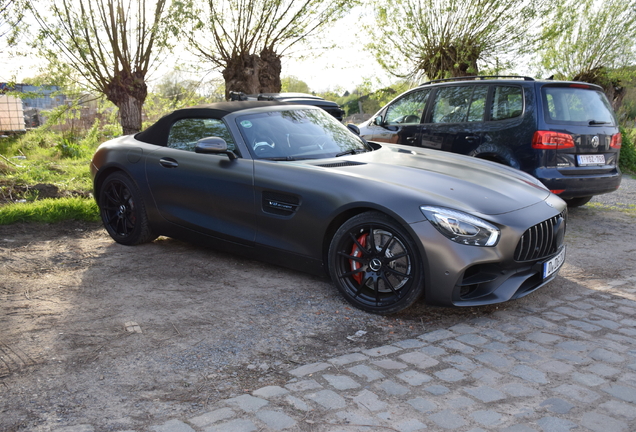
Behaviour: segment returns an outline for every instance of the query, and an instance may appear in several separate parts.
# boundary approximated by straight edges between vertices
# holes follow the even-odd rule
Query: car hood
[[[337,159],[339,167],[333,167],[334,163],[321,165],[358,177],[365,177],[368,182],[377,182],[379,186],[389,184],[410,190],[423,197],[422,204],[444,206],[487,215],[503,214],[536,204],[547,199],[552,194],[538,180],[523,172],[503,165],[466,156],[434,150],[422,149],[398,145],[383,144],[380,148],[372,152]]]

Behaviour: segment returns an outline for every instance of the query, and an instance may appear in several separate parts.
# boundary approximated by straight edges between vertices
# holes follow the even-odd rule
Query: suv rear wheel
[[[567,204],[567,206],[571,208],[578,207],[582,206],[589,202],[592,198],[592,196],[586,196],[584,197],[575,197],[577,198],[564,199],[564,200]]]

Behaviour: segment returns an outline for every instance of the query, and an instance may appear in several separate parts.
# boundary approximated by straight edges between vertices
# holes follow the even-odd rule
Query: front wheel
[[[332,241],[329,250],[329,272],[333,282],[346,300],[359,309],[378,314],[389,314],[398,312],[410,306],[420,297],[424,290],[423,264],[417,248],[410,235],[396,222],[385,214],[374,212],[366,212],[358,215],[350,219],[339,228]]]
[[[157,237],[151,230],[141,195],[133,181],[126,175],[119,171],[109,175],[103,183],[100,190],[99,197],[100,214],[105,227],[109,234],[116,242],[126,245],[135,245],[152,241]]]

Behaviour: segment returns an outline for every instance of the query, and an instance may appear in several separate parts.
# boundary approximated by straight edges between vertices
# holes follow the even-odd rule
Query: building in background
[[[0,133],[14,133],[23,132],[28,129],[40,126],[45,122],[42,112],[47,111],[59,106],[67,103],[67,99],[65,95],[59,94],[59,87],[55,86],[37,86],[25,84],[14,84],[0,83]],[[17,97],[14,93],[22,93],[21,97]],[[7,95],[10,91],[13,95]]]

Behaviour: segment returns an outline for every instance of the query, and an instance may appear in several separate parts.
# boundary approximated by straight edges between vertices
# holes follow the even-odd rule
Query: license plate
[[[577,158],[579,166],[592,165],[604,165],[605,163],[605,159],[604,155],[577,155]]]
[[[565,260],[565,246],[558,255],[543,264],[543,279],[545,279],[557,271],[563,264]]]

